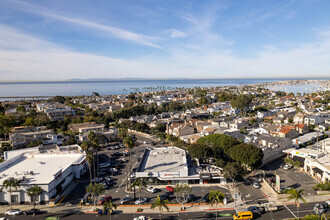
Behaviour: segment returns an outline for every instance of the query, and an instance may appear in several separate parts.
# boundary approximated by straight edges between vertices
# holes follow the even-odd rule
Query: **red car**
[[[104,197],[100,199],[98,203],[100,205],[104,205],[102,204],[108,201],[113,199],[112,198],[111,196],[110,196],[106,196],[108,197]]]
[[[166,189],[171,192],[175,191],[173,190],[175,189],[171,186],[166,186]]]

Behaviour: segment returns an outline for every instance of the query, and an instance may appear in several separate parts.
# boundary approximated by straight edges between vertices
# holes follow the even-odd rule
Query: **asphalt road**
[[[44,219],[49,216],[57,216],[63,219],[75,219],[79,220],[98,219],[109,219],[109,216],[97,216],[94,214],[90,214],[78,213],[73,209],[71,213],[56,213],[52,214],[50,213],[34,216],[24,216],[24,215],[9,217],[9,219],[40,219]],[[294,218],[297,214],[296,205],[287,205],[285,206],[279,206],[277,211],[273,212],[269,212],[256,217],[253,219],[268,220],[275,220],[287,218]],[[208,219],[215,219],[215,211],[206,211],[208,212],[178,213],[173,213],[167,214],[166,212],[162,215],[162,219]],[[112,215],[112,219],[124,219],[128,220],[138,216],[143,215],[147,217],[151,217],[154,219],[159,219],[159,214],[123,214],[115,213]],[[311,203],[307,204],[301,204],[299,211],[299,216],[302,217],[308,214],[312,214],[313,213],[312,209],[315,203]],[[232,216],[235,212],[234,210],[227,210],[223,211],[218,211],[218,216],[225,213],[227,214],[231,214],[231,216],[223,217],[218,217],[218,219],[233,219]]]

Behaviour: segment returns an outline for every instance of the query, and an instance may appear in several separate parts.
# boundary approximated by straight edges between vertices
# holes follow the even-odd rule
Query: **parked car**
[[[260,188],[260,184],[256,182],[254,182],[253,185],[254,188],[259,189]]]
[[[148,201],[148,198],[144,197],[145,198],[141,198],[141,200],[136,200],[135,203],[137,205],[142,204]]]
[[[188,203],[194,201],[195,197],[195,195],[194,194],[190,194],[187,198],[186,203]]]
[[[111,196],[105,196],[107,197],[102,197],[98,202],[99,205],[102,205],[106,202],[113,199],[112,198]]]
[[[98,172],[99,177],[100,176],[103,176],[107,174],[107,172],[103,171],[102,171]]]
[[[148,188],[147,186],[147,191],[152,193],[156,193],[157,189],[156,191],[156,188],[149,186]]]
[[[114,157],[118,157],[123,155],[123,154],[119,152],[116,152],[112,153],[113,158]]]
[[[329,207],[330,207],[330,200],[329,198],[326,202],[325,200],[325,204]]]
[[[99,164],[99,168],[101,169],[110,167],[110,163],[107,162]]]
[[[288,170],[292,168],[292,165],[291,164],[287,164],[285,165],[284,165],[283,169]]]
[[[171,192],[174,192],[174,187],[170,186],[166,186],[166,189]]]
[[[148,220],[153,218],[142,216],[138,216],[140,217],[136,217],[132,220]]]
[[[40,214],[40,210],[38,209],[29,209],[31,210],[24,211],[23,214],[28,215],[35,215]]]
[[[118,169],[116,168],[110,168],[109,171],[112,172],[118,172]]]
[[[128,195],[125,196],[127,197],[124,197],[121,201],[120,199],[120,204],[125,204],[133,200],[133,198]]]
[[[209,193],[208,193],[204,195],[202,199],[203,202],[205,203],[209,201],[209,197],[208,199]]]
[[[253,213],[254,214],[259,214],[260,215],[266,211],[262,208],[254,206],[251,206],[247,208],[246,207],[245,211],[249,211]]]
[[[169,194],[168,193],[164,193],[166,194],[160,195],[160,199],[162,200],[169,199]]]
[[[22,214],[22,211],[18,209],[13,209],[6,211],[5,214],[6,215],[14,216]]]

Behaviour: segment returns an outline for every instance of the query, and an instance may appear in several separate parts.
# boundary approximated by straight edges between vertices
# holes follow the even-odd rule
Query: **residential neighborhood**
[[[192,203],[208,204],[208,193],[218,192],[223,199],[221,203],[238,211],[247,205],[269,203],[285,203],[285,194],[291,195],[287,189],[306,191],[305,198],[312,202],[322,202],[326,196],[322,191],[329,192],[330,168],[330,140],[329,136],[330,116],[329,91],[301,94],[272,91],[260,85],[256,86],[243,85],[232,87],[183,89],[142,93],[132,93],[128,95],[104,95],[94,94],[90,96],[57,96],[43,100],[25,100],[5,101],[1,103],[0,129],[2,162],[0,166],[1,188],[0,204],[18,207],[31,204],[44,205],[48,207],[61,207],[61,204],[69,204],[91,210],[101,206],[110,197],[125,209],[124,204],[134,209],[134,204],[150,205],[157,200],[157,195],[173,203],[182,203],[181,209],[188,209],[185,193],[190,194]],[[306,189],[300,182],[287,179],[284,183],[276,182],[274,178],[290,178],[289,175],[303,175],[310,184]],[[33,187],[41,187],[41,192],[30,198],[28,190]]]

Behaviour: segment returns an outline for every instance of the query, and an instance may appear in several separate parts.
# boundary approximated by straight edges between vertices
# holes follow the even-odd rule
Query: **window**
[[[18,202],[18,195],[12,195],[11,198],[11,202],[15,202],[14,203]]]

